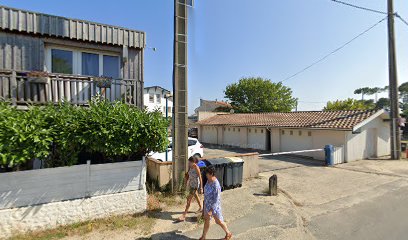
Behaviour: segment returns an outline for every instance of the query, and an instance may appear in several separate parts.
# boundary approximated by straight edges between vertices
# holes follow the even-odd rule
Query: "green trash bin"
[[[222,189],[222,190],[230,188],[227,186],[231,185],[229,181],[232,181],[232,177],[230,177],[230,175],[232,176],[232,172],[231,163],[230,161],[224,158],[217,158],[213,159],[209,159],[207,160],[211,165],[215,167],[215,175],[217,178],[219,182]]]
[[[232,187],[240,187],[242,186],[243,178],[243,170],[244,162],[242,158],[234,157],[228,157],[227,159],[231,162],[232,174]]]

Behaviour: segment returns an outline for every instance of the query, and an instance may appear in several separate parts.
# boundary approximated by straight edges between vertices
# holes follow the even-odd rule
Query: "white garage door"
[[[264,128],[249,128],[248,131],[248,148],[263,150],[266,150],[266,141],[267,135],[269,132]]]
[[[312,137],[311,132],[306,130],[288,129],[284,129],[282,130],[281,131],[281,151],[285,152],[288,151],[305,150],[312,149],[313,147],[313,141]]]
[[[240,133],[241,129],[237,127],[225,127],[224,136],[224,144],[230,146],[234,146],[239,147],[241,142]]]
[[[217,144],[217,129],[214,127],[208,126],[204,126],[202,132],[203,130],[202,142],[206,143]]]

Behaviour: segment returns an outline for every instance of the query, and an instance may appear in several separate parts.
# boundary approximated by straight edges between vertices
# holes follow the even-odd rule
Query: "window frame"
[[[44,71],[52,73],[52,49],[62,50],[66,51],[70,51],[73,53],[72,64],[72,75],[82,75],[82,53],[98,54],[99,58],[98,57],[99,62],[99,76],[103,75],[103,56],[107,56],[118,57],[119,61],[118,62],[118,66],[119,78],[122,79],[123,77],[123,73],[121,67],[121,56],[119,53],[104,51],[99,51],[91,49],[73,47],[50,44],[47,44],[45,48],[45,52]],[[55,73],[58,74],[64,74],[62,73]],[[66,74],[69,75],[71,74]]]

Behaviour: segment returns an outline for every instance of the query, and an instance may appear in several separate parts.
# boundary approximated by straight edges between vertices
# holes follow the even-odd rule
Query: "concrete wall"
[[[152,158],[147,159],[147,173],[150,180],[155,181],[158,185],[159,187],[163,187],[170,182],[172,174],[172,162],[162,162]]]
[[[6,238],[16,234],[28,231],[34,231],[53,228],[62,225],[72,224],[81,221],[91,220],[97,218],[105,218],[113,215],[130,214],[142,212],[146,211],[147,201],[147,194],[145,189],[121,193],[93,197],[38,205],[16,208],[0,210],[0,238]]]
[[[149,178],[157,183],[161,187],[165,186],[171,181],[172,171],[172,162],[163,162],[150,158],[147,162],[147,170]],[[241,154],[221,156],[213,157],[214,158],[231,157],[235,157],[242,158],[244,161],[243,178],[246,179],[252,178],[258,176],[259,170],[259,166],[258,153],[250,153],[246,154]]]
[[[19,232],[38,230],[98,218],[107,217],[114,214],[128,214],[146,211],[146,198],[145,183],[146,169],[143,161],[136,162],[130,162],[90,165],[80,165],[69,167],[33,170],[0,174],[0,237],[6,237]]]

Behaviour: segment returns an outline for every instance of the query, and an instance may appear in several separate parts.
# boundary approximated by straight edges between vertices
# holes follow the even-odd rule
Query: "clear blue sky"
[[[189,107],[190,113],[199,103],[200,97],[206,99],[223,99],[225,86],[236,81],[245,76],[259,76],[279,81],[296,72],[341,45],[380,20],[384,16],[351,8],[334,3],[329,0],[288,0],[282,1],[260,0],[195,0],[195,8],[190,12],[189,37]],[[160,85],[168,89],[172,89],[173,0],[73,0],[67,1],[45,0],[1,0],[0,4],[20,8],[69,17],[89,20],[146,31],[148,47],[157,47],[157,52],[147,49],[145,55],[145,86]],[[293,89],[294,96],[300,99],[300,110],[320,110],[326,101],[358,96],[353,95],[354,89],[365,86],[384,86],[388,83],[386,21],[347,47],[311,69],[284,83]],[[408,27],[396,19],[397,53],[399,79],[400,83],[408,80]],[[351,3],[386,11],[386,0],[347,0]],[[395,0],[395,10],[408,20],[408,5],[402,3],[407,0]]]

